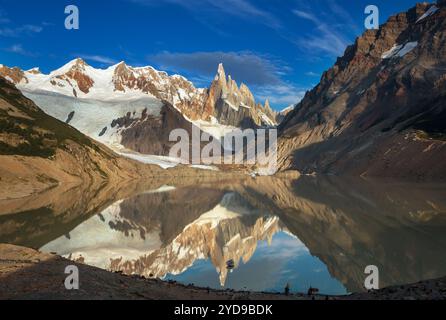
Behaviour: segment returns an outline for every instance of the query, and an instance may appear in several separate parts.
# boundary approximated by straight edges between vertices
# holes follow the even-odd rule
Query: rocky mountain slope
[[[270,126],[276,125],[275,118],[275,114],[272,110],[267,99],[264,106],[260,104],[256,103],[254,96],[246,85],[242,83],[240,88],[230,75],[227,77],[222,63],[218,68],[218,72],[208,92],[208,96],[205,105],[204,112],[214,116],[217,120],[223,124],[246,128],[250,128],[263,125]]]
[[[176,75],[170,76],[151,67],[132,68],[123,62],[105,69],[95,69],[81,59],[76,59],[47,75],[43,74],[36,68],[27,71],[0,65],[0,75],[15,84],[28,97],[48,114],[68,123],[90,137],[117,150],[126,148],[135,151],[148,154],[167,155],[168,145],[168,135],[172,129],[181,128],[190,131],[194,124],[218,139],[238,127],[274,126],[276,116],[266,100],[265,107],[256,102],[253,95],[247,86],[243,84],[239,87],[231,77],[226,77],[223,65],[219,66],[218,73],[209,89],[198,89],[182,76]],[[168,119],[174,119],[176,127],[172,127],[172,122]]]
[[[444,180],[446,176],[445,160],[446,152],[446,2],[441,0],[436,4],[422,3],[406,12],[393,16],[378,30],[368,30],[350,46],[332,68],[324,73],[318,86],[306,94],[304,98],[280,125],[279,164],[281,169],[295,168],[305,173],[318,172],[326,173],[393,177],[417,179],[435,179]]]
[[[291,105],[276,114],[276,122],[279,124],[285,119],[287,115],[291,113],[294,109],[296,105]]]
[[[115,183],[142,178],[160,177],[174,175],[196,175],[195,170],[183,167],[179,169],[182,173],[163,170],[161,167],[148,165],[121,157],[103,145],[93,140],[65,123],[47,115],[30,100],[22,95],[12,83],[0,77],[0,199],[16,199],[45,191],[63,185],[66,191],[68,187],[82,184],[92,190],[103,188],[105,183]]]

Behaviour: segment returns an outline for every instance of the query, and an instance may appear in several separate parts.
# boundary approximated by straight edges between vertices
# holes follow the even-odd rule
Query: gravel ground
[[[378,299],[407,300],[446,299],[446,278],[421,282],[417,284],[393,287],[371,292],[353,294],[349,296],[310,296],[303,294],[292,294],[287,296],[283,294],[248,292],[239,292],[231,290],[222,291],[183,285],[173,282],[167,282],[142,278],[138,276],[127,276],[102,270],[97,268],[72,262],[61,257],[18,246],[0,244],[0,300],[13,299],[78,300],[127,300],[131,299],[148,300],[306,300],[310,299],[323,300],[361,300]],[[79,269],[79,290],[66,290],[64,284],[66,277],[65,268],[70,265],[76,265]]]

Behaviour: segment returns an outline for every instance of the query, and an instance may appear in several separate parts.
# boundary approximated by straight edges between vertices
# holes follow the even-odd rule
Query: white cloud
[[[5,51],[21,55],[26,56],[35,56],[35,53],[30,52],[24,49],[22,45],[20,44],[15,44],[3,50]]]
[[[160,69],[168,70],[180,73],[187,72],[199,77],[214,77],[216,73],[218,65],[222,62],[227,74],[231,74],[232,78],[239,82],[243,82],[249,85],[265,86],[278,85],[282,83],[281,77],[290,70],[284,63],[266,55],[258,54],[250,51],[230,52],[215,51],[215,52],[172,53],[170,52],[162,52],[148,57],[149,61],[158,65]]]
[[[296,9],[292,11],[295,16],[312,22],[315,26],[314,32],[309,35],[302,36],[295,42],[299,47],[304,48],[310,51],[324,52],[330,55],[341,56],[344,52],[349,42],[342,33],[338,32],[335,28],[324,21],[311,12]]]
[[[227,75],[229,75],[240,84],[242,82],[248,85],[258,101],[263,103],[268,98],[272,106],[280,109],[289,105],[299,103],[307,90],[287,82],[282,78],[292,71],[286,64],[269,56],[247,51],[241,52],[210,52],[176,53],[164,52],[147,57],[151,63],[155,62],[159,69],[166,70],[182,74],[187,73],[189,78],[195,85],[205,87],[209,86],[217,71],[217,67],[219,63],[223,63]]]
[[[10,22],[10,20],[2,9],[0,7],[0,24],[6,24]]]
[[[281,21],[271,14],[271,13],[256,6],[248,0],[187,0],[189,1],[181,0],[129,0],[132,2],[150,6],[156,6],[162,4],[169,4],[181,6],[187,10],[204,18],[206,18],[207,22],[212,21],[212,19],[208,19],[209,14],[219,15],[224,14],[235,16],[247,20],[255,21],[276,29],[281,27]]]
[[[307,89],[298,87],[292,84],[283,83],[279,85],[273,86],[269,86],[261,88],[252,88],[255,94],[256,99],[262,102],[269,98],[270,103],[275,106],[280,110],[285,107],[299,103],[302,99],[306,93]]]
[[[321,75],[315,72],[309,71],[304,74],[307,76],[314,77],[318,77]]]
[[[12,28],[8,27],[4,28],[0,28],[0,36],[9,37],[18,37],[24,34],[28,34],[39,33],[43,31],[43,27],[42,26],[34,25],[23,25],[23,26]]]
[[[316,23],[319,23],[319,20],[312,14],[311,13],[299,10],[295,9],[297,10],[293,10],[293,13],[297,16],[301,18],[309,20]]]
[[[117,63],[117,61],[112,58],[104,56],[98,55],[93,55],[79,54],[75,55],[75,56],[83,59],[88,61],[92,61],[104,64],[111,65]]]

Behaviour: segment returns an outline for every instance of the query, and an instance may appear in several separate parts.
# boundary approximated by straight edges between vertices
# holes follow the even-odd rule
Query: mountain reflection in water
[[[0,216],[0,241],[31,246],[108,270],[178,281],[206,287],[277,291],[282,291],[288,282],[294,291],[306,291],[310,286],[319,288],[322,294],[340,294],[363,290],[364,270],[367,265],[375,265],[379,267],[381,287],[446,276],[446,190],[444,185],[407,184],[395,182],[378,182],[330,177],[303,177],[294,181],[268,177],[235,181],[211,182],[173,187],[165,185],[150,191],[141,192],[112,199],[92,209],[89,215],[61,205],[63,197],[43,209]]]

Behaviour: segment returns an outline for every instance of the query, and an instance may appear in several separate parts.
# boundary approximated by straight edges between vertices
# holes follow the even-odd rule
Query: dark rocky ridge
[[[430,4],[419,4],[407,12],[394,15],[378,30],[367,31],[346,49],[344,56],[338,59],[334,67],[324,73],[318,86],[306,94],[304,98],[280,125],[279,164],[282,170],[294,168],[306,173],[317,172],[358,175],[383,176],[418,179],[446,179],[446,167],[443,160],[446,156],[445,127],[444,117],[446,101],[446,7],[444,1],[438,1],[439,11],[423,20],[416,22],[429,8]],[[401,57],[382,58],[383,54],[396,45],[411,43],[418,42],[414,49]]]
[[[179,141],[169,141],[169,136],[172,131],[176,129],[184,129],[192,140],[192,131],[199,132],[201,137],[203,132],[196,126],[184,118],[182,114],[168,102],[164,100],[160,115],[156,116],[143,112],[140,118],[132,118],[130,115],[114,120],[111,127],[117,126],[122,129],[122,145],[131,150],[144,154],[151,154],[155,155],[168,156],[171,149]],[[192,159],[186,159],[191,163]],[[203,142],[201,146],[206,145]],[[188,144],[191,145],[192,141]]]

